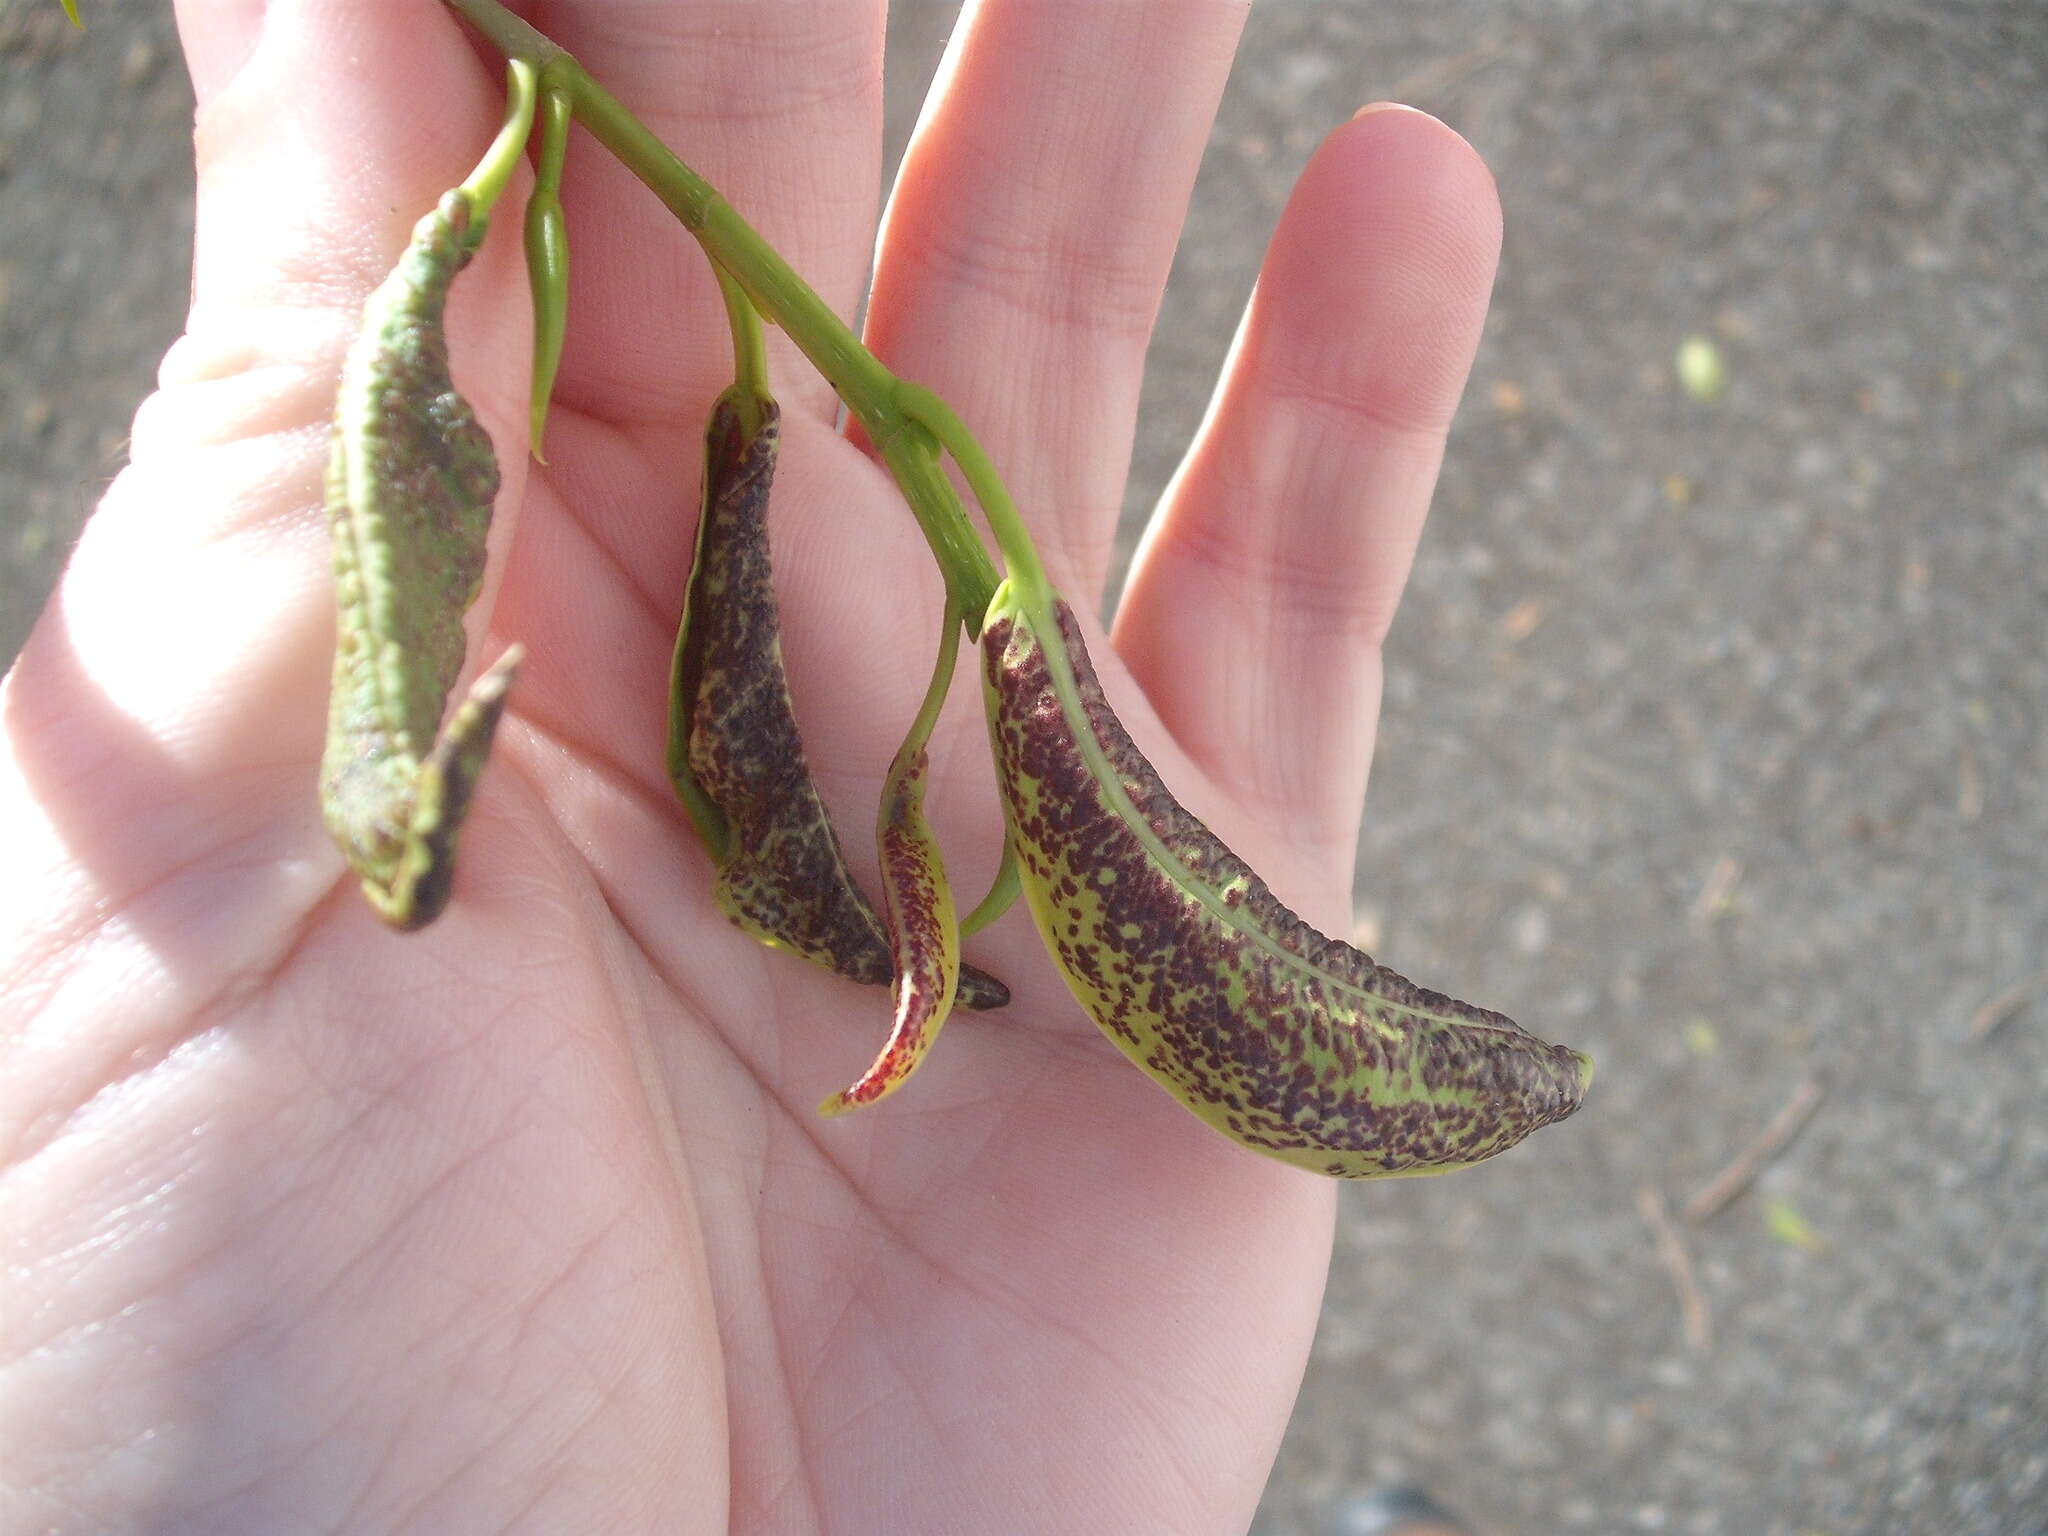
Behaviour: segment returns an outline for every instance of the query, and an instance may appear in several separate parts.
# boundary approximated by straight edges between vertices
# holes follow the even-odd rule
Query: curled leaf
[[[1175,800],[1107,704],[1070,609],[1054,596],[1034,602],[1007,582],[991,605],[983,637],[986,689],[997,766],[1025,893],[1042,936],[1077,1000],[1124,1053],[1214,1129],[1264,1154],[1335,1177],[1373,1177],[1441,1172],[1492,1156],[1577,1108],[1591,1069],[1583,1054],[1543,1042],[1500,1015],[1419,987],[1301,920],[1251,870]]]
[[[922,809],[929,758],[920,739],[908,743],[893,764],[883,791],[878,836],[885,918],[893,957],[895,1009],[890,1036],[873,1063],[852,1086],[826,1100],[820,1112],[832,1115],[876,1102],[898,1088],[922,1062],[953,1005],[961,976],[959,923],[939,849]],[[950,674],[952,646],[948,646],[942,663]]]
[[[707,465],[696,551],[672,673],[668,766],[671,779],[719,868],[715,899],[732,922],[772,947],[786,948],[859,983],[887,985],[897,970],[887,932],[847,869],[843,852],[809,771],[790,701],[780,647],[766,521],[779,429],[775,403],[754,398],[761,425],[750,432],[730,391],[715,406],[707,433]],[[959,987],[960,1001],[973,1009],[1007,1004],[1009,991],[992,977],[966,966]]]
[[[943,616],[940,645],[925,698],[886,778],[878,816],[878,834],[886,926],[892,950],[896,1006],[891,1034],[875,1061],[855,1084],[823,1103],[821,1113],[835,1114],[879,1100],[901,1085],[920,1064],[953,1006],[960,979],[960,926],[940,848],[923,810],[928,764],[927,744],[956,670],[961,612],[949,601]]]
[[[450,892],[455,836],[490,744],[518,658],[514,650],[483,675],[441,730],[442,712],[464,660],[463,615],[479,589],[498,473],[489,438],[451,382],[442,320],[448,288],[471,254],[471,203],[458,189],[421,221],[395,270],[367,301],[361,331],[343,366],[327,486],[327,510],[334,551],[338,613],[337,649],[322,781],[323,817],[381,916],[401,929],[421,927],[440,913]]]

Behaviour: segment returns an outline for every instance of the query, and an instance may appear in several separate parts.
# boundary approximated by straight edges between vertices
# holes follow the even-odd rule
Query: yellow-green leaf
[[[1719,348],[1711,339],[1701,334],[1692,334],[1683,339],[1676,353],[1674,367],[1681,386],[1690,397],[1703,403],[1712,403],[1723,395],[1727,386],[1727,373]]]
[[[1006,582],[990,607],[982,643],[992,739],[1024,891],[1043,939],[1077,1000],[1124,1053],[1210,1126],[1259,1152],[1333,1177],[1377,1177],[1438,1172],[1486,1159],[1577,1108],[1591,1072],[1588,1057],[1541,1041],[1503,1016],[1416,986],[1348,945],[1320,934],[1281,904],[1259,877],[1175,800],[1114,715],[1096,678],[1071,610],[1055,597],[1039,603]]]
[[[1820,1251],[1825,1245],[1808,1221],[1787,1201],[1781,1198],[1771,1198],[1764,1202],[1762,1210],[1767,1230],[1775,1240],[1810,1253]]]
[[[420,221],[398,266],[367,302],[361,331],[345,362],[338,397],[327,490],[338,608],[337,649],[321,784],[324,819],[380,915],[400,929],[421,927],[440,913],[451,892],[455,837],[489,748],[519,658],[515,648],[479,679],[442,729],[443,711],[466,654],[462,617],[479,590],[498,471],[489,438],[451,382],[443,320],[447,292],[470,256],[471,206],[458,189]]]

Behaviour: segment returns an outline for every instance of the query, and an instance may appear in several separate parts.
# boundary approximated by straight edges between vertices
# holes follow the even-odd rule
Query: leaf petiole
[[[508,60],[508,101],[503,124],[481,161],[457,189],[468,199],[471,215],[465,242],[472,252],[481,244],[490,212],[524,156],[525,146],[532,129],[536,108],[538,71],[534,64],[521,58]]]
[[[748,436],[759,432],[762,421],[762,402],[772,400],[766,366],[765,340],[761,316],[742,286],[721,268],[714,268],[725,305],[734,348],[735,384],[728,392]]]
[[[1000,918],[1015,902],[1021,894],[1021,874],[1014,847],[1006,838],[1003,845],[1001,861],[988,891],[979,903],[960,920],[961,938],[970,937]]]

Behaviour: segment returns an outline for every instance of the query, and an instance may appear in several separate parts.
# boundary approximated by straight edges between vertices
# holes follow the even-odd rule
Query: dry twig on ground
[[[1985,1001],[1973,1014],[1966,1031],[1966,1038],[1972,1043],[1978,1043],[1990,1037],[2038,993],[2048,990],[2048,970],[2044,970],[2006,987]]]
[[[1713,1178],[1687,1201],[1683,1211],[1687,1223],[1698,1226],[1724,1209],[1747,1189],[1764,1167],[1794,1139],[1825,1095],[1819,1082],[1807,1078],[1773,1119]]]
[[[1711,1348],[1712,1336],[1711,1313],[1704,1295],[1699,1286],[1689,1253],[1661,1195],[1650,1185],[1639,1187],[1637,1198],[1639,1210],[1654,1234],[1659,1259],[1671,1277],[1679,1299],[1684,1334],[1688,1347],[1695,1355],[1705,1356]]]

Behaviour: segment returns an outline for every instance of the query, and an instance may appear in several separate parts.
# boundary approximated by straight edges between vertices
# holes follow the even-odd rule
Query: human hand
[[[665,676],[689,551],[702,419],[730,364],[719,302],[696,249],[623,170],[578,141],[565,187],[573,247],[570,333],[542,468],[525,459],[527,304],[510,211],[455,291],[455,370],[506,471],[472,661],[517,638],[530,652],[461,845],[454,904],[431,931],[401,940],[369,914],[322,828],[314,796],[333,622],[321,489],[335,372],[362,305],[421,211],[465,173],[498,121],[499,69],[437,4],[186,0],[180,16],[199,96],[200,211],[192,315],[116,482],[0,700],[8,747],[0,819],[10,864],[0,966],[0,1227],[11,1235],[0,1317],[0,1511],[52,1530],[1242,1530],[1256,1501],[1307,1355],[1330,1237],[1332,1187],[1228,1145],[1129,1067],[1073,1005],[1019,912],[968,945],[1017,995],[1001,1014],[958,1014],[916,1081],[881,1107],[826,1124],[813,1106],[864,1066],[886,1026],[886,999],[759,948],[712,908],[710,870],[663,775]],[[1149,536],[1098,664],[1123,716],[1169,783],[1305,917],[1341,932],[1378,688],[1378,658],[1482,316],[1499,230],[1490,180],[1456,136],[1417,113],[1379,112],[1337,129],[1311,162],[1280,226],[1221,396]],[[1117,6],[986,0],[899,178],[869,307],[868,342],[897,372],[943,393],[990,449],[1076,609],[1100,606],[1151,318],[1244,7],[1215,1]],[[874,246],[882,14],[875,2],[614,4],[554,7],[547,29],[716,184],[843,316],[856,309]],[[940,606],[937,578],[885,475],[835,430],[831,394],[786,350],[773,369],[786,416],[774,519],[786,649],[810,757],[859,868],[880,774],[916,706]],[[966,897],[992,869],[1001,833],[973,687],[960,687],[933,746],[932,816]]]

